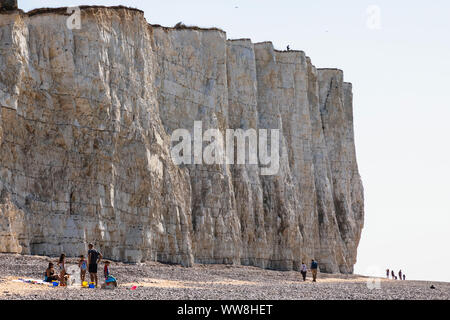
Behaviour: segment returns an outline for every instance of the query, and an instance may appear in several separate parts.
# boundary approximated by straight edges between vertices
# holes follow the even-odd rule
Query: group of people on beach
[[[91,242],[88,246],[87,261],[83,255],[79,256],[78,266],[80,269],[80,279],[81,283],[85,283],[86,272],[89,272],[91,283],[95,283],[95,287],[98,287],[98,275],[97,277],[98,265],[103,257],[99,251],[95,249],[93,244]],[[66,267],[66,257],[64,253],[62,253],[57,263],[58,271],[57,273],[55,272],[54,263],[50,262],[45,272],[45,281],[48,282],[59,281],[61,286],[65,286],[70,276],[67,272]],[[109,280],[116,286],[118,286],[114,278],[110,274],[109,270],[110,262],[105,260],[104,265],[104,272],[105,282]]]
[[[316,282],[317,277],[318,263],[313,259],[312,258],[310,268],[313,279],[313,280],[311,281]],[[300,271],[302,275],[303,281],[306,281],[307,269],[306,263],[302,262]]]
[[[400,269],[398,273],[398,278],[397,276],[394,271],[395,270],[386,269],[386,275],[387,279],[389,279],[391,275],[391,279],[394,280],[406,280],[406,276]]]

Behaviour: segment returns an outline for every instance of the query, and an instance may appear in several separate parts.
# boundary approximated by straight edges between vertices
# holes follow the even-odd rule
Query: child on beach
[[[106,287],[110,286],[111,285],[115,287],[117,287],[117,283],[116,279],[112,276],[111,277],[109,269],[110,263],[110,261],[105,261],[104,264],[105,264],[104,268],[105,286]]]
[[[84,255],[80,255],[79,265],[80,271],[80,276],[81,282],[82,284],[85,280],[85,278],[87,267],[87,262],[84,257]]]
[[[63,252],[60,256],[58,263],[57,263],[59,270],[60,285],[63,286],[66,284],[66,278],[65,261],[65,255]]]

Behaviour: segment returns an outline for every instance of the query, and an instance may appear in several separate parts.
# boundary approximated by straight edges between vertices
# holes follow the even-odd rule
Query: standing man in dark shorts
[[[311,262],[311,267],[310,267],[312,274],[313,278],[313,282],[316,282],[317,274],[318,264],[313,258]]]
[[[88,271],[90,275],[90,278],[91,282],[95,282],[95,287],[99,286],[98,285],[98,279],[97,274],[98,264],[101,260],[102,259],[102,255],[99,251],[95,249],[92,243],[91,242],[88,246],[89,250],[88,251]]]

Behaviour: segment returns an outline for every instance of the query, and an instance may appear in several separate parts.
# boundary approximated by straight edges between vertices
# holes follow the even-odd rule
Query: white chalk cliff
[[[335,69],[316,69],[302,51],[277,52],[270,42],[254,43],[247,39],[227,40],[225,32],[215,29],[185,28],[169,28],[148,24],[142,11],[121,7],[81,7],[82,29],[67,29],[67,9],[40,9],[25,13],[19,10],[0,10],[0,252],[53,255],[64,252],[71,257],[84,253],[88,242],[94,242],[107,258],[133,262],[152,260],[189,265],[196,263],[233,263],[285,270],[298,269],[302,260],[318,259],[321,272],[353,272],[364,218],[363,190],[355,155],[351,84],[344,82],[342,71]],[[280,129],[280,169],[277,175],[260,175],[260,165],[175,165],[170,155],[171,133],[178,128],[193,130],[194,121],[203,121],[203,128]]]

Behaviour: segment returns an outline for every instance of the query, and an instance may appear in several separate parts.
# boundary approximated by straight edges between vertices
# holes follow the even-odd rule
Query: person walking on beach
[[[305,263],[303,261],[301,267],[301,272],[303,279],[303,281],[306,281],[307,269],[307,267]]]
[[[387,279],[389,279],[390,271],[389,269],[386,269],[386,275]]]
[[[399,279],[402,280],[403,280],[402,276],[402,272],[403,271],[399,270],[398,275],[399,275]]]
[[[95,287],[99,286],[98,285],[98,278],[97,274],[98,264],[101,260],[102,259],[102,255],[99,251],[95,249],[92,243],[91,242],[88,246],[89,250],[88,251],[88,269],[90,276],[91,282],[95,282]]]
[[[317,275],[318,263],[313,259],[312,258],[311,265],[311,271],[313,279],[313,280],[311,281],[316,282]]]

